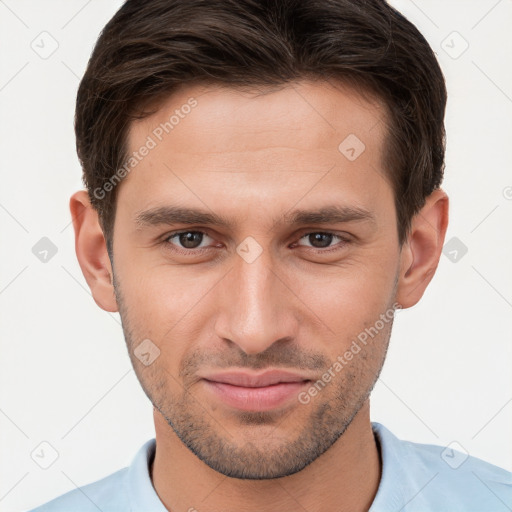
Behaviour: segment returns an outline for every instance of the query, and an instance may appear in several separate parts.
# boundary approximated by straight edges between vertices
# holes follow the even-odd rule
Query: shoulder
[[[374,423],[373,430],[380,444],[383,463],[383,472],[378,493],[391,497],[394,502],[403,504],[403,512],[420,510],[451,511],[506,511],[512,509],[512,473],[468,454],[460,444],[456,443],[445,446],[423,444],[400,440],[382,425]]]
[[[128,495],[126,487],[126,479],[129,468],[124,468],[104,478],[68,492],[30,511],[31,512],[67,512],[71,511],[82,512],[98,512],[98,510],[105,512],[119,512],[129,510],[129,503],[125,500]]]

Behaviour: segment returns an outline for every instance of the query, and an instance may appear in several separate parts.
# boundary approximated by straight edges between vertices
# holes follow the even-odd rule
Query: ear
[[[436,189],[427,199],[423,208],[412,219],[410,232],[402,247],[401,253],[400,276],[397,289],[397,301],[404,309],[413,306],[419,301],[432,278],[438,265],[443,246],[448,223],[448,212],[449,202],[448,197],[442,189]]]
[[[114,312],[118,311],[112,280],[113,273],[107,250],[106,243],[96,210],[91,205],[87,191],[81,190],[72,195],[70,202],[70,207],[75,235],[75,250],[83,274],[91,291],[96,304],[105,311]]]

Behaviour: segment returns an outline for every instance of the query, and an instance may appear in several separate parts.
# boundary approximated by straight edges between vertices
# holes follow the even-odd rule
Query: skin
[[[448,198],[442,190],[435,190],[414,220],[405,244],[399,246],[393,192],[381,163],[387,127],[385,106],[338,84],[302,81],[262,93],[199,85],[185,87],[166,99],[155,114],[132,124],[129,135],[130,152],[140,148],[154,129],[192,96],[199,103],[119,184],[111,264],[98,218],[84,190],[73,194],[70,204],[75,228],[77,258],[97,304],[106,311],[119,311],[132,363],[143,388],[153,404],[157,447],[151,473],[155,490],[168,510],[229,511],[367,511],[376,494],[381,472],[379,453],[370,425],[369,396],[383,364],[391,331],[389,321],[307,405],[295,400],[268,412],[240,411],[225,404],[209,391],[200,377],[208,370],[287,368],[316,381],[349,349],[353,340],[397,303],[404,309],[418,303],[439,262],[448,220]],[[197,208],[226,217],[232,226],[176,223],[141,224],[137,219],[141,212],[170,205]],[[334,204],[367,211],[369,218],[319,224],[286,225],[284,216],[297,208],[309,210]],[[349,161],[337,147],[352,132],[367,146],[357,159]],[[147,367],[135,357],[134,349],[146,338],[159,348],[161,354]],[[249,264],[235,249],[248,237],[253,237],[263,252]],[[168,237],[179,230],[206,233],[192,238],[192,246],[182,237]],[[309,233],[327,233],[337,235],[317,238]]]

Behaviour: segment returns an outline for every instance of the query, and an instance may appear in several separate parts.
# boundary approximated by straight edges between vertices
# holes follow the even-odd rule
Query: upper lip
[[[253,374],[245,372],[234,372],[214,373],[203,376],[205,380],[222,383],[243,387],[263,387],[273,385],[280,383],[299,382],[310,380],[309,378],[292,372],[279,370],[272,370],[257,374]]]

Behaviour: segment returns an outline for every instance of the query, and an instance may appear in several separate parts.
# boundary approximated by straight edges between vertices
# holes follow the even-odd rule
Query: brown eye
[[[333,235],[328,233],[314,233],[308,235],[308,240],[312,245],[313,247],[318,248],[324,248],[329,247],[333,239]]]
[[[200,245],[203,237],[202,233],[196,232],[185,232],[187,233],[182,233],[178,235],[178,239],[180,243],[181,243],[183,247],[191,249],[196,248]]]
[[[335,247],[337,245],[342,246],[349,241],[348,239],[330,232],[311,232],[303,235],[299,240],[306,240],[310,245],[297,244],[307,247],[311,247],[317,249],[329,249]],[[338,242],[333,245],[330,245],[334,242]]]
[[[175,246],[179,249],[189,249],[191,250],[205,248],[200,246],[205,237],[210,238],[204,232],[198,231],[182,231],[180,232],[172,233],[163,241],[166,243]],[[172,240],[176,240],[178,242],[173,242]]]

